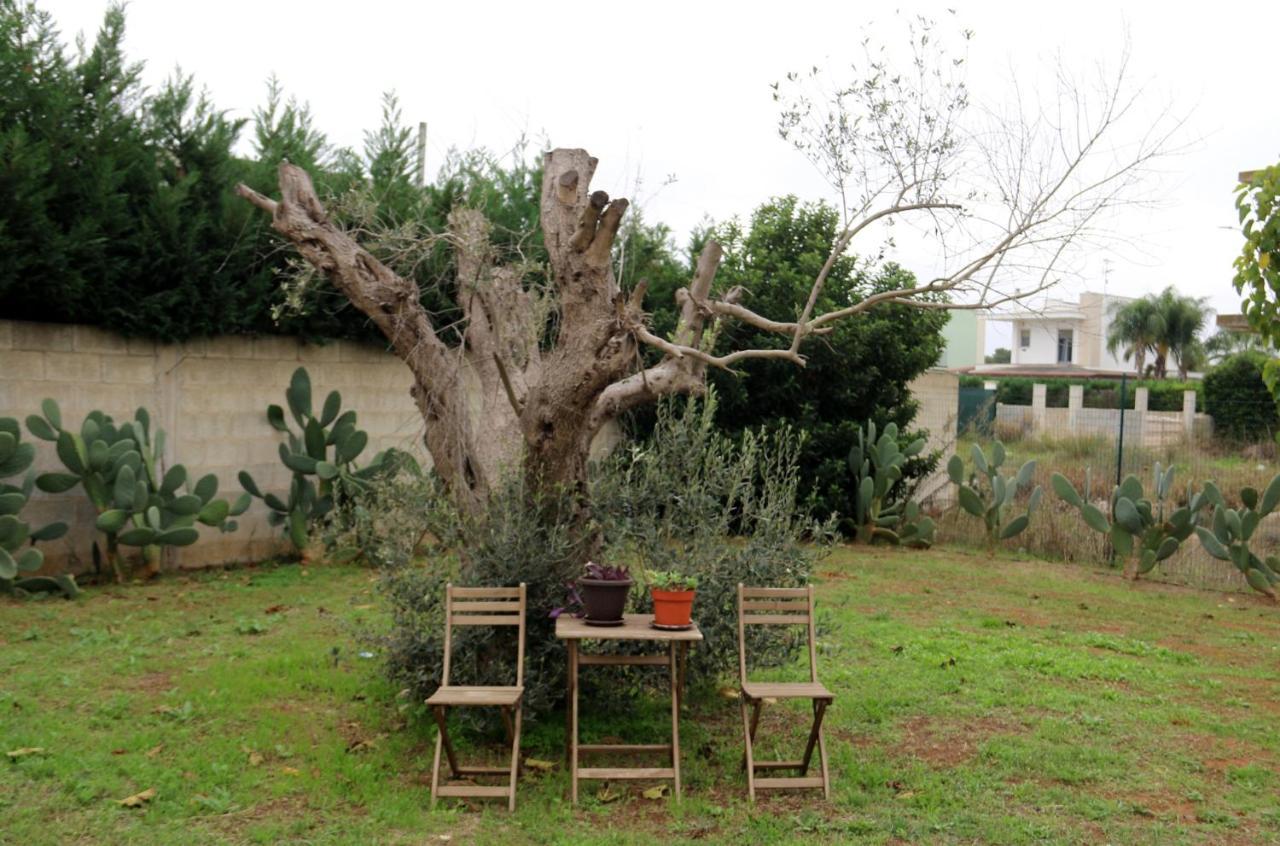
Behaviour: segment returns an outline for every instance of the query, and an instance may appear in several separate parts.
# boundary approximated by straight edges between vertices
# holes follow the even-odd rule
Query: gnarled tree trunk
[[[241,184],[239,194],[272,214],[274,228],[376,324],[414,374],[413,395],[424,421],[426,446],[455,499],[465,510],[478,511],[504,472],[522,472],[533,489],[571,494],[583,517],[590,445],[602,427],[622,412],[664,394],[702,390],[705,362],[697,355],[706,321],[714,314],[705,304],[720,255],[719,245],[709,244],[699,262],[695,278],[683,297],[683,313],[677,340],[684,351],[649,336],[642,307],[643,287],[624,295],[611,270],[611,249],[628,202],[589,188],[597,161],[581,149],[557,149],[545,157],[540,220],[552,270],[559,330],[552,345],[543,344],[539,295],[525,288],[519,269],[495,263],[487,222],[477,210],[457,209],[449,218],[449,234],[455,250],[459,299],[466,323],[462,346],[445,345],[422,306],[416,285],[392,272],[329,219],[305,171],[286,162],[279,169],[280,201],[272,200]],[[671,348],[659,366],[643,369],[639,345],[654,342]]]

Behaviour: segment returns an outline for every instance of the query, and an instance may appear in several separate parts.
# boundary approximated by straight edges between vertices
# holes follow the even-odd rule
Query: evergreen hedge
[[[1003,404],[1031,406],[1034,384],[1046,384],[1046,407],[1065,408],[1069,406],[1069,388],[1073,385],[1084,385],[1083,405],[1088,408],[1119,408],[1121,383],[1120,379],[1070,379],[1066,378],[996,377],[965,375],[960,378],[961,387],[981,387],[988,381],[996,381],[996,401]],[[1125,386],[1125,407],[1132,409],[1137,387],[1148,388],[1148,411],[1182,411],[1183,391],[1192,390],[1197,392],[1197,411],[1204,411],[1204,400],[1201,383],[1194,381],[1182,382],[1174,380],[1128,379]]]

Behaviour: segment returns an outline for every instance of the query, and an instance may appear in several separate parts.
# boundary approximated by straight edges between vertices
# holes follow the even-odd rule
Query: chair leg
[[[512,754],[509,787],[509,811],[514,812],[516,804],[516,794],[520,762],[520,750],[522,719],[522,707],[520,702],[515,707],[514,726],[512,744]]]
[[[458,778],[462,776],[451,742],[448,737],[445,717],[446,711],[445,706],[438,706],[434,709],[435,717],[439,731],[438,738],[442,741],[453,777]]]
[[[753,750],[752,746],[754,733],[752,723],[747,712],[747,700],[744,695],[740,700],[740,708],[743,720],[745,743],[744,763],[747,777],[749,801],[754,802],[755,798],[754,767]],[[755,703],[757,716],[759,712],[759,703]]]
[[[759,720],[763,706],[763,702],[759,700],[752,700],[753,710],[748,734],[751,743],[753,743],[757,732]],[[742,761],[742,769],[747,769],[748,761],[745,752]]]
[[[806,775],[811,761],[813,750],[821,735],[821,727],[826,708],[826,702],[814,699],[812,703],[814,715],[810,733],[800,768],[801,776]]]
[[[824,799],[830,800],[830,782],[827,751],[826,750],[824,737],[820,729],[818,736],[819,756],[821,765],[823,786]]]
[[[431,787],[431,806],[434,811],[438,798],[437,791],[439,784],[439,772],[441,760],[442,743],[443,733],[438,730],[434,754]]]

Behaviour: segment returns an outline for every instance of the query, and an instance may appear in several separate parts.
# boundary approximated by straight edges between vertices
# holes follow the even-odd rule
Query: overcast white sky
[[[209,88],[216,104],[244,117],[263,100],[266,77],[276,72],[288,93],[310,103],[318,124],[337,145],[361,146],[362,131],[378,125],[380,91],[397,89],[406,121],[429,122],[428,168],[433,171],[450,145],[507,149],[522,132],[558,146],[585,147],[602,160],[593,185],[616,195],[634,194],[636,173],[644,175],[638,198],[648,219],[666,221],[682,237],[707,214],[716,219],[745,215],[768,197],[792,192],[808,200],[829,197],[831,192],[805,159],[778,138],[769,85],[787,72],[817,63],[837,68],[858,57],[860,40],[872,30],[894,37],[893,8],[870,3],[745,2],[543,3],[446,2],[225,0],[216,4],[134,0],[128,5],[128,52],[146,63],[146,82],[158,85],[178,64]],[[1039,69],[1055,59],[1082,71],[1119,53],[1128,26],[1134,77],[1149,86],[1152,96],[1190,114],[1188,153],[1168,163],[1158,211],[1128,213],[1114,222],[1120,236],[1143,247],[1109,255],[1111,293],[1140,294],[1172,284],[1226,312],[1239,311],[1230,264],[1241,242],[1231,196],[1238,171],[1280,160],[1280,117],[1274,105],[1276,62],[1268,41],[1252,34],[1280,31],[1280,5],[1274,2],[1197,4],[1114,2],[903,4],[903,8],[941,18],[954,7],[959,21],[976,32],[970,55],[969,85],[977,100],[999,103],[1015,72],[1023,85],[1042,85]],[[82,30],[91,37],[107,5],[103,0],[41,0],[69,39]],[[1072,297],[1082,289],[1103,290],[1101,253],[1060,294]],[[658,190],[668,174],[677,181]]]

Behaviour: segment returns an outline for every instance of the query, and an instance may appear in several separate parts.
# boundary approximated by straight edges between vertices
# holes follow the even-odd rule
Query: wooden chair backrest
[[[741,683],[746,684],[748,680],[746,654],[745,629],[746,625],[805,625],[807,629],[808,647],[811,682],[818,682],[816,663],[816,637],[814,619],[814,590],[812,585],[799,588],[746,587],[739,582],[737,593],[738,617],[738,640]]]
[[[451,662],[452,630],[453,626],[476,626],[481,625],[504,626],[517,626],[517,649],[516,686],[523,686],[526,613],[526,586],[523,582],[517,587],[456,587],[450,583],[446,585],[445,630],[443,684],[449,685]]]

